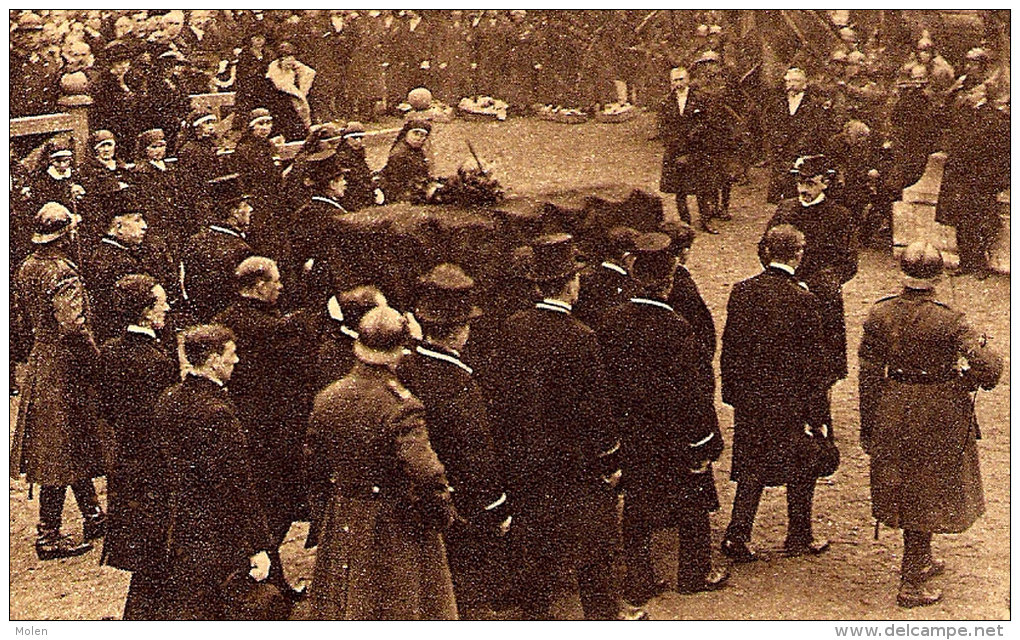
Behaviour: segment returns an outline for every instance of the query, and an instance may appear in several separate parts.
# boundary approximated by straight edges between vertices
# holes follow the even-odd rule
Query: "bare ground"
[[[819,484],[814,508],[815,534],[833,541],[832,551],[816,558],[784,559],[774,553],[764,562],[734,567],[731,586],[717,593],[684,596],[669,592],[647,605],[654,619],[1006,619],[1010,618],[1009,474],[1009,276],[994,276],[982,282],[968,276],[940,284],[940,298],[965,312],[975,326],[988,332],[1006,359],[1006,372],[998,389],[980,395],[976,408],[985,438],[979,443],[988,513],[965,534],[935,537],[935,554],[947,559],[947,571],[936,583],[946,592],[943,603],[923,609],[903,610],[894,605],[902,543],[899,532],[883,528],[875,542],[869,501],[867,460],[857,442],[857,358],[851,355],[851,375],[835,387],[833,397],[835,427],[844,461],[838,473]],[[470,138],[482,158],[506,187],[521,194],[585,185],[623,183],[656,191],[661,147],[649,139],[652,119],[647,115],[629,123],[572,125],[516,119],[503,123],[458,122],[437,126],[433,141],[437,174],[449,174],[470,158],[464,140]],[[27,500],[27,485],[10,480],[10,619],[95,619],[120,618],[129,578],[125,572],[98,565],[99,549],[78,558],[39,563],[32,549],[37,503]],[[755,244],[772,207],[764,206],[764,173],[753,170],[751,184],[734,189],[731,222],[719,224],[721,236],[698,236],[689,265],[721,331],[725,318],[725,304],[732,284],[758,271]],[[897,267],[891,256],[871,249],[862,255],[859,275],[845,287],[849,351],[855,355],[869,303],[898,289]],[[764,493],[753,540],[759,550],[778,549],[785,534],[785,497],[781,488]],[[307,524],[294,525],[282,553],[289,580],[296,584],[310,583],[315,553],[302,549]],[[723,508],[712,517],[716,546],[729,517],[734,485],[728,481],[729,448],[715,468]],[[668,531],[656,537],[656,555],[661,575],[673,576],[675,547]],[[727,441],[732,441],[732,409],[717,402]],[[65,509],[66,526],[80,535],[80,523],[71,499]],[[376,143],[369,148],[369,161],[377,168],[384,160],[387,145]],[[667,202],[668,215],[676,215],[672,202]],[[11,400],[11,421],[17,405]]]

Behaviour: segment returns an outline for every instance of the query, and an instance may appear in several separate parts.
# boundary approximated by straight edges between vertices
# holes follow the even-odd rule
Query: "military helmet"
[[[901,269],[905,275],[914,278],[927,280],[935,278],[942,274],[944,267],[944,260],[940,251],[928,241],[920,240],[912,243],[905,248],[901,256]]]

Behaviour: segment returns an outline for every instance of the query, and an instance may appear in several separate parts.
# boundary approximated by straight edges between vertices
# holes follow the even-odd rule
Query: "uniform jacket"
[[[171,600],[174,604],[174,617],[180,619],[208,619],[222,616],[221,585],[234,571],[248,571],[248,557],[272,547],[263,512],[251,478],[259,472],[258,462],[248,459],[246,438],[227,389],[206,378],[188,374],[183,381],[164,391],[153,408],[156,427],[168,438],[162,455],[168,466],[169,511],[165,544],[174,563],[170,572]]]
[[[797,278],[807,284],[810,291],[816,295],[821,305],[822,320],[826,339],[826,350],[833,382],[847,375],[846,330],[842,292],[842,286],[857,274],[858,263],[856,231],[850,211],[827,198],[818,204],[805,207],[795,197],[780,203],[765,230],[783,224],[791,224],[804,234],[806,245],[802,260],[796,271]],[[764,234],[759,245],[759,257],[765,265]]]
[[[126,323],[116,303],[115,284],[122,277],[129,274],[144,273],[154,276],[159,281],[162,274],[154,273],[145,256],[142,247],[130,247],[109,236],[105,236],[98,244],[86,264],[86,278],[94,307],[93,322],[93,332],[98,343],[102,343],[118,334]]]
[[[186,223],[177,208],[182,203],[178,189],[178,167],[173,163],[164,163],[165,170],[159,168],[147,160],[138,160],[127,182],[132,183],[133,191],[142,199],[145,206],[145,216],[151,232],[161,236],[173,251],[178,251],[188,236]]]
[[[456,619],[456,607],[441,531],[448,523],[449,494],[443,467],[429,443],[421,402],[402,386],[388,369],[358,363],[347,376],[321,391],[316,398],[309,426],[312,475],[329,479],[332,484],[318,528],[319,542],[311,594],[316,619]]]
[[[376,187],[371,170],[367,162],[364,150],[355,149],[343,142],[339,147],[335,162],[349,170],[347,177],[347,189],[343,201],[344,207],[353,212],[371,206],[375,203],[375,196],[374,191]]]
[[[996,385],[1004,367],[1001,359],[970,326],[962,314],[937,301],[932,290],[906,288],[901,294],[878,301],[868,315],[860,348],[860,401],[862,446],[871,457],[872,512],[879,521],[893,527],[937,533],[956,533],[966,530],[985,511],[976,442],[979,436],[971,393],[978,388],[990,389]],[[902,380],[900,373],[931,378],[923,383]],[[960,374],[959,358],[966,358],[968,372]]]
[[[795,448],[797,438],[804,438],[804,424],[816,426],[827,420],[825,393],[828,383],[828,369],[823,357],[819,356],[825,336],[817,298],[796,283],[795,277],[778,268],[770,266],[760,274],[735,285],[729,299],[721,353],[722,400],[734,407],[734,439],[731,478],[736,481],[747,475],[758,478],[767,485],[783,484],[798,477],[799,468]]]
[[[143,333],[125,331],[104,344],[101,350],[101,411],[114,433],[113,467],[108,471],[108,528],[104,542],[102,563],[129,571],[162,569],[166,567],[165,536],[167,495],[165,489],[168,476],[162,454],[162,434],[154,428],[152,409],[160,394],[179,380],[177,363],[167,346]]]
[[[635,296],[606,315],[597,331],[606,367],[610,402],[622,432],[623,485],[627,492],[628,507],[659,526],[674,526],[680,521],[690,521],[680,514],[716,510],[718,503],[711,467],[704,474],[689,473],[703,462],[716,460],[724,447],[713,403],[714,377],[710,356],[702,349],[690,324],[659,298]]]
[[[87,295],[76,265],[69,260],[58,246],[41,246],[23,262],[16,275],[13,287],[21,313],[31,327],[34,337],[19,401],[16,426],[12,444],[10,472],[13,479],[24,473],[28,482],[49,485],[64,485],[103,475],[101,438],[91,384],[97,363],[98,352],[87,319]]]
[[[679,265],[674,276],[673,287],[666,301],[673,309],[689,323],[699,344],[705,351],[710,359],[714,357],[717,346],[716,328],[712,315],[700,293],[695,282],[688,269],[683,265]]]
[[[198,322],[206,322],[229,305],[236,290],[234,271],[243,260],[254,254],[241,233],[231,227],[213,224],[194,235],[189,239],[182,254],[185,290],[189,299],[192,312]]]
[[[495,440],[503,458],[510,498],[517,504],[533,501],[552,501],[565,509],[579,496],[601,483],[600,477],[617,469],[611,455],[618,443],[618,428],[606,404],[605,373],[597,339],[593,331],[574,317],[564,305],[543,301],[508,318],[489,358],[492,362],[490,388],[496,389],[496,396],[492,398]]]
[[[187,233],[196,233],[207,220],[207,212],[211,204],[210,181],[222,175],[220,161],[217,154],[218,146],[215,137],[200,139],[193,138],[184,143],[178,150],[178,186],[181,190],[181,200],[185,207],[186,215],[181,221]]]
[[[302,312],[283,316],[275,306],[259,300],[237,296],[229,308],[215,316],[214,321],[232,329],[235,333],[239,361],[234,370],[228,389],[245,432],[251,459],[261,461],[260,473],[254,478],[271,526],[279,526],[299,518],[304,501],[303,472],[303,444],[309,407],[305,407],[304,378],[311,364],[308,315]]]
[[[579,299],[575,307],[577,317],[590,326],[596,326],[604,313],[622,303],[637,292],[637,285],[626,269],[615,262],[605,261],[589,273],[582,277]]]

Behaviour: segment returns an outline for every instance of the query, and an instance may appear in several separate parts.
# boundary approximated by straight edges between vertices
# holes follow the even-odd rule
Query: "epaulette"
[[[398,398],[403,401],[408,401],[413,397],[410,391],[398,381],[394,379],[392,379],[387,382],[388,389]]]

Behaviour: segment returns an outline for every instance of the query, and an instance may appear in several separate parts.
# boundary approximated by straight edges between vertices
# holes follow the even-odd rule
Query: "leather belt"
[[[945,372],[907,371],[891,368],[887,370],[887,378],[899,382],[907,384],[937,384],[950,381],[957,377],[957,372],[952,370]]]

